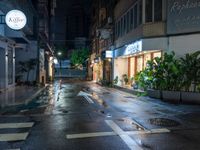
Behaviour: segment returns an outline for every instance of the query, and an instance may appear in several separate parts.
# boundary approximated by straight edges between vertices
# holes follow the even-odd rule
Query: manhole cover
[[[180,123],[174,120],[169,119],[165,118],[151,118],[153,119],[149,119],[150,124],[154,125],[159,126],[171,127],[180,125]]]
[[[130,96],[124,96],[124,98],[133,99],[136,97]]]
[[[104,95],[105,94],[110,94],[110,92],[103,92],[102,94]]]

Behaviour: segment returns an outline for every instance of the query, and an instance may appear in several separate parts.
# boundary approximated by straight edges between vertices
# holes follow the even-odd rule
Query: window
[[[153,4],[152,6],[153,0],[146,0],[145,9],[145,22],[152,22],[153,17],[152,19],[153,16],[152,15],[152,8]]]
[[[120,32],[120,36],[122,36],[123,30],[123,18],[121,18],[121,19],[120,23],[121,21]]]
[[[162,21],[162,0],[154,0],[154,21]]]
[[[115,36],[117,39],[118,35],[118,23],[119,22],[115,23]]]
[[[130,11],[130,29],[134,28],[133,27],[133,15],[134,11],[133,13],[133,7]]]
[[[137,19],[138,15],[137,3],[134,7],[134,28],[136,28],[138,24],[138,23]]]
[[[118,27],[117,25],[118,29],[117,28],[118,31],[117,37],[121,36],[120,35],[120,19],[118,22]]]
[[[130,31],[130,20],[129,22],[130,18],[129,20],[130,16],[129,18],[130,14],[129,16],[130,12],[129,10],[127,14],[126,13],[127,23],[127,31],[126,29],[127,33]]]
[[[145,22],[151,22],[162,21],[162,1],[164,0],[146,0],[145,3]]]
[[[5,15],[0,15],[0,24],[5,24]]]
[[[123,21],[124,22],[123,25],[123,36],[126,32],[126,16],[122,17],[124,18]]]
[[[138,10],[139,8],[138,13],[139,13],[138,16],[139,14],[138,18],[139,16],[138,25],[142,24],[142,1],[143,0],[139,1],[138,6]]]

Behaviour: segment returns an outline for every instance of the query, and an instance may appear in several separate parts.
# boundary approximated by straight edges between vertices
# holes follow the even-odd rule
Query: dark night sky
[[[55,28],[54,26],[55,34],[55,38],[57,43],[64,44],[65,41],[63,40],[66,40],[66,17],[69,15],[74,15],[70,12],[72,12],[72,6],[77,3],[84,7],[85,12],[88,16],[89,18],[89,10],[91,2],[91,0],[57,0],[57,7],[55,13]]]

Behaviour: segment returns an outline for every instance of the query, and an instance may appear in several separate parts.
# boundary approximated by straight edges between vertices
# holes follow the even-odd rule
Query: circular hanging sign
[[[22,11],[18,10],[12,10],[10,11],[6,14],[5,21],[8,26],[12,29],[15,30],[19,30],[23,28],[26,24],[27,23],[27,19],[25,15]]]

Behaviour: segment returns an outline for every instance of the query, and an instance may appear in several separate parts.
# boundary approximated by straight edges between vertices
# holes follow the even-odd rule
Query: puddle
[[[145,128],[141,125],[135,121],[131,120],[133,119],[127,118],[122,118],[118,119],[118,121],[123,122],[130,125],[134,126],[137,130],[145,130]]]
[[[106,108],[108,108],[108,106],[106,102],[102,99],[94,92],[92,94],[92,98],[96,100],[99,104]]]

